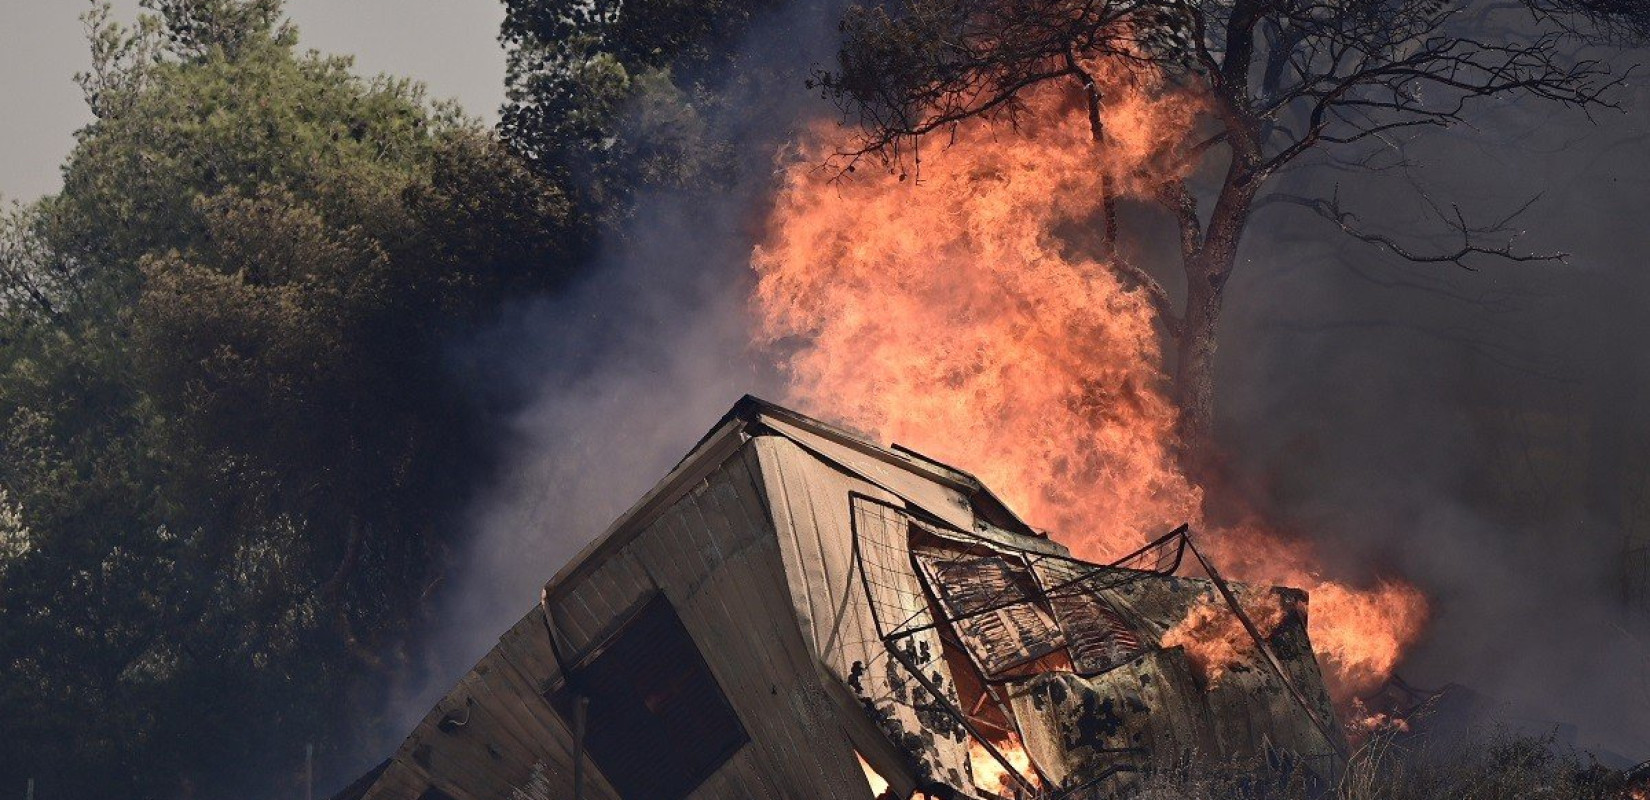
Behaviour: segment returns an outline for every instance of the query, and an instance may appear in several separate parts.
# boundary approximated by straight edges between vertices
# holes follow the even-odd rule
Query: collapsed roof
[[[1177,577],[1186,553],[1203,560],[1181,528],[1113,566],[1085,563],[1033,529],[973,476],[905,449],[885,449],[849,432],[747,396],[663,480],[548,582],[540,601],[419,724],[390,759],[339,796],[352,800],[560,800],[699,800],[747,798],[1066,797],[1111,797],[1142,773],[1194,759],[1288,759],[1321,776],[1333,769],[1344,746],[1306,634],[1307,597],[1298,590],[1227,585],[1205,561],[1209,579]],[[1184,647],[1187,621],[1224,613],[1250,638],[1209,664]],[[1262,621],[1243,608],[1269,608]]]

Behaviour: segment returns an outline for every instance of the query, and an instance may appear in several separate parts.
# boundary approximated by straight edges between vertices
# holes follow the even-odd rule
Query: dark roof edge
[[[1045,539],[1044,534],[1028,525],[977,479],[970,474],[902,447],[897,452],[876,444],[863,436],[748,394],[738,400],[659,483],[572,558],[546,583],[546,590],[553,593],[556,587],[584,570],[604,552],[624,546],[630,540],[625,531],[637,532],[663,505],[674,501],[684,483],[697,480],[732,454],[751,436],[780,432],[763,423],[764,417],[789,424],[902,470],[950,487],[967,497],[978,517],[1005,530]]]
[[[330,800],[360,800],[372,787],[380,776],[386,771],[392,760],[387,758],[335,794],[331,796]]]
[[[904,470],[947,485],[968,497],[978,515],[993,525],[1022,534],[1045,538],[1045,534],[1026,523],[981,481],[972,474],[898,443],[884,446],[860,434],[748,394],[740,399],[721,421],[737,418],[749,424],[759,422],[762,415],[769,415]],[[701,442],[709,439],[714,429]]]
[[[560,568],[545,585],[545,591],[551,593],[568,579],[593,565],[604,552],[625,546],[661,510],[677,499],[688,483],[703,479],[713,469],[735,453],[749,437],[746,433],[748,423],[730,414],[726,416],[660,481]]]

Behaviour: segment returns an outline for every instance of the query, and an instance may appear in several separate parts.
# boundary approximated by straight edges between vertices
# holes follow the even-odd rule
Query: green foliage
[[[104,7],[90,14],[94,69],[80,79],[97,119],[80,133],[60,194],[0,219],[0,669],[0,715],[9,720],[0,754],[0,786],[38,778],[42,796],[247,796],[247,779],[278,795],[306,740],[345,755],[354,731],[336,721],[369,724],[430,586],[440,578],[449,516],[463,496],[463,466],[484,457],[462,391],[442,376],[441,343],[480,322],[509,294],[553,289],[569,277],[577,227],[568,196],[451,108],[432,107],[411,83],[354,78],[347,60],[301,53],[274,0],[157,0],[134,28],[113,26]]]
[[[8,720],[0,752],[0,787],[38,779],[41,797],[291,796],[304,743],[341,758],[373,723],[444,563],[452,515],[487,452],[465,393],[441,367],[442,344],[485,321],[505,297],[554,289],[568,279],[598,233],[624,218],[634,191],[650,185],[716,192],[734,155],[710,121],[727,101],[709,76],[728,73],[732,44],[773,0],[511,3],[503,37],[511,59],[502,141],[404,80],[356,78],[348,60],[302,52],[278,0],[144,0],[145,15],[124,26],[100,3],[87,16],[92,67],[77,78],[95,120],[78,134],[59,195],[0,214],[0,716]]]
[[[196,199],[232,190],[250,191],[261,185],[278,185],[334,214],[359,215],[352,205],[361,197],[380,207],[408,184],[427,161],[438,138],[453,134],[460,124],[451,112],[429,113],[416,86],[384,78],[366,85],[351,75],[347,59],[295,55],[295,37],[288,29],[260,28],[232,51],[214,47],[197,56],[115,67],[123,76],[103,96],[104,114],[78,135],[79,142],[64,168],[65,189],[42,209],[53,241],[79,261],[132,265],[144,254],[180,247],[202,234],[201,214],[192,205]],[[143,40],[156,36],[152,22],[133,35]],[[127,50],[154,52],[165,46],[133,44]],[[109,226],[111,217],[125,224]]]
[[[142,0],[143,7],[156,11],[162,24],[169,50],[182,56],[200,58],[218,49],[231,58],[237,57],[244,48],[277,31],[282,38],[291,39],[296,32],[281,26],[282,0]]]
[[[507,13],[500,38],[507,50],[507,100],[499,129],[507,142],[546,174],[569,177],[580,190],[576,203],[598,222],[622,219],[633,191],[645,186],[712,187],[727,177],[733,145],[710,134],[705,121],[726,102],[726,95],[710,82],[731,72],[737,41],[758,14],[779,5],[773,0],[662,0],[575,2],[571,0],[506,0]]]

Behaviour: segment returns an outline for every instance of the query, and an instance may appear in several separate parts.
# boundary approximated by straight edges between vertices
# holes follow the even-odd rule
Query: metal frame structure
[[[934,698],[944,711],[1005,770],[1028,800],[1064,800],[1095,787],[1118,774],[1141,771],[1140,767],[1117,765],[1079,785],[1059,790],[1041,790],[1012,765],[991,739],[980,732],[970,714],[949,701],[905,648],[898,647],[899,641],[933,630],[943,635],[955,623],[1023,603],[1026,598],[1016,596],[957,617],[935,616],[935,610],[944,607],[925,595],[920,610],[911,613],[890,628],[873,591],[872,570],[867,566],[857,512],[850,514],[854,565],[858,571],[877,633],[889,654]],[[1119,576],[1092,569],[1075,578],[1045,588],[1038,583],[1032,600],[1046,602],[1051,598],[1120,587],[1145,578],[1170,576],[1179,570],[1189,545],[1189,527],[1183,524],[1163,536],[1109,564],[1108,569],[1130,569],[1130,574]],[[850,503],[864,503],[898,516],[906,525],[919,524],[944,531],[949,537],[970,540],[985,549],[1017,553],[1032,567],[1044,560],[1057,560],[1089,569],[1096,565],[1068,556],[1028,551],[954,527],[917,510],[858,493],[850,493]],[[1005,682],[980,675],[990,697],[1013,725],[1015,718],[994,688]],[[908,549],[905,559],[915,573],[919,569]],[[1141,563],[1154,554],[1159,556],[1150,568]],[[1140,752],[1139,748],[1119,748],[1112,752]],[[884,584],[883,589],[903,590]],[[936,652],[934,660],[944,657]]]
[[[1040,790],[1014,767],[992,740],[978,729],[971,714],[951,703],[906,649],[898,646],[899,641],[934,630],[944,639],[956,623],[1031,601],[1047,603],[1051,598],[1119,588],[1144,578],[1175,576],[1189,551],[1224,603],[1239,621],[1263,658],[1336,755],[1344,760],[1348,754],[1331,721],[1322,719],[1239,602],[1229,584],[1194,542],[1188,525],[1183,524],[1138,549],[1096,570],[1094,564],[1067,556],[1031,551],[954,527],[917,509],[857,493],[850,493],[853,558],[877,633],[889,654],[934,698],[936,703],[1015,780],[1025,797],[1040,800],[1063,800],[1074,797],[1123,772],[1142,772],[1142,767],[1118,765],[1077,786],[1055,791]],[[897,516],[907,524],[943,531],[945,537],[973,543],[984,549],[1017,554],[1032,568],[1044,560],[1061,561],[1088,569],[1077,577],[1046,587],[1037,582],[1034,596],[1003,597],[967,614],[944,616],[944,605],[925,595],[918,609],[896,622],[886,619],[873,588],[872,567],[867,565],[857,511],[868,506]],[[982,673],[980,677],[990,697],[1012,726],[1016,719],[995,689],[1012,678],[994,679]],[[921,574],[920,566],[907,547],[906,559],[914,573]],[[886,590],[905,591],[889,584],[875,584]],[[1119,748],[1110,752],[1139,752],[1139,748]],[[1142,657],[1139,653],[1111,670]],[[1129,570],[1121,576],[1111,570]],[[944,657],[937,652],[931,661]]]

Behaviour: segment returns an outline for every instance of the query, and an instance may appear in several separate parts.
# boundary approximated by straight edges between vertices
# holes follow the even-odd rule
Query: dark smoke
[[[1419,182],[1448,211],[1450,201],[1485,221],[1541,196],[1517,226],[1528,231],[1517,246],[1527,252],[1571,252],[1568,264],[1482,262],[1477,272],[1445,264],[1415,264],[1345,238],[1324,221],[1285,211],[1264,211],[1231,289],[1221,354],[1223,428],[1249,489],[1277,514],[1318,541],[1328,557],[1354,573],[1403,575],[1421,586],[1434,604],[1430,633],[1399,673],[1419,685],[1463,684],[1488,698],[1508,725],[1538,732],[1560,722],[1578,727],[1578,745],[1642,759],[1650,755],[1650,642],[1624,608],[1622,554],[1631,535],[1644,543],[1650,469],[1650,273],[1644,268],[1650,230],[1642,223],[1650,180],[1650,95],[1630,85],[1620,94],[1627,113],[1580,114],[1528,103],[1505,103],[1478,118],[1475,128],[1436,132],[1404,147],[1418,167],[1376,174],[1330,169],[1288,180],[1288,190],[1340,191],[1348,206],[1401,237],[1442,230],[1418,200],[1412,182]],[[1445,235],[1432,244],[1441,250],[1457,243]],[[1614,55],[1628,64],[1640,54]]]

